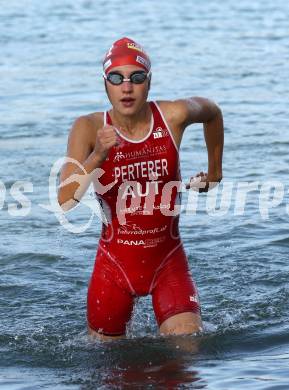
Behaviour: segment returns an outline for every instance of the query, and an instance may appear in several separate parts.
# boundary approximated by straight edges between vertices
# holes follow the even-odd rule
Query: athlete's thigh
[[[190,312],[195,314],[200,315],[200,306],[197,288],[190,272],[186,255],[182,246],[166,261],[165,266],[158,272],[152,293],[152,298],[153,306],[157,321],[159,326],[167,319],[181,313],[186,313]]]
[[[126,325],[130,319],[133,307],[133,297],[128,290],[121,286],[121,277],[105,257],[106,256],[98,253],[93,273],[89,284],[87,298],[87,319],[89,327],[93,330],[104,335],[111,336],[125,335]]]

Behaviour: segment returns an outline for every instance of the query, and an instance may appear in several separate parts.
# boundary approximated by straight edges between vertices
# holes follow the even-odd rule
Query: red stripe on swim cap
[[[114,67],[124,65],[135,65],[141,67],[147,71],[150,71],[151,63],[149,57],[141,46],[130,38],[125,37],[120,39],[113,43],[113,44],[106,54],[103,61],[103,69],[106,74]]]

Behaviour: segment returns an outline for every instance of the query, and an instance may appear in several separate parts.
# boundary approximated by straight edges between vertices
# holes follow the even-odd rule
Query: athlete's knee
[[[102,341],[111,341],[119,339],[122,339],[126,337],[126,335],[125,334],[117,335],[109,335],[98,332],[94,330],[88,326],[87,325],[88,330],[88,334],[92,339],[96,339]]]
[[[200,314],[189,312],[183,312],[185,313],[180,313],[172,316],[166,319],[160,326],[160,333],[166,335],[178,335],[191,334],[203,331],[203,326]]]

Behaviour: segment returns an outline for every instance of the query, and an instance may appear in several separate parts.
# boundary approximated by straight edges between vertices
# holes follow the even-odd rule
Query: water
[[[174,1],[143,2],[87,1],[38,2],[34,0],[18,2],[13,0],[0,7],[0,39],[1,47],[0,72],[1,97],[0,112],[1,193],[0,206],[4,203],[1,211],[0,342],[0,388],[19,389],[161,388],[232,389],[287,389],[289,385],[288,372],[289,347],[288,220],[288,152],[289,138],[287,122],[289,88],[287,67],[289,56],[287,15],[289,6],[281,0],[252,2],[210,1],[203,3],[184,0],[181,5]],[[39,204],[48,204],[48,176],[53,163],[65,153],[68,130],[75,118],[85,113],[106,109],[108,104],[103,87],[100,64],[104,52],[114,40],[125,35],[130,36],[143,44],[150,53],[153,64],[153,81],[150,99],[172,99],[189,96],[203,96],[212,98],[222,107],[225,121],[224,181],[233,183],[231,204],[226,214],[215,216],[207,212],[206,196],[201,196],[196,214],[182,213],[181,230],[193,274],[198,286],[206,329],[204,336],[195,337],[159,338],[149,296],[138,301],[126,340],[103,344],[87,340],[85,318],[87,285],[92,269],[100,227],[97,218],[86,231],[77,235],[61,228],[57,217]],[[201,125],[194,125],[187,129],[181,152],[183,176],[186,180],[190,175],[206,169],[206,154]],[[268,219],[259,209],[262,185],[268,180],[279,180],[284,187],[283,201],[269,210]],[[19,180],[31,182],[33,187],[27,188],[26,216],[13,215],[13,184]],[[259,184],[255,190],[248,194],[244,214],[236,213],[236,186],[239,181]],[[89,208],[82,206],[68,216],[76,224],[86,224],[91,212]]]

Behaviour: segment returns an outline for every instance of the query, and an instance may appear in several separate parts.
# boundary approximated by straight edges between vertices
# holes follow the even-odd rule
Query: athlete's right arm
[[[106,126],[99,128],[96,132],[96,125],[92,119],[88,116],[82,116],[75,121],[72,127],[68,138],[67,153],[66,157],[73,159],[65,163],[61,169],[60,178],[60,182],[58,192],[58,201],[63,210],[67,211],[76,205],[86,191],[91,182],[94,170],[102,165],[103,162],[106,158],[110,148],[117,143],[116,132],[112,126]]]

